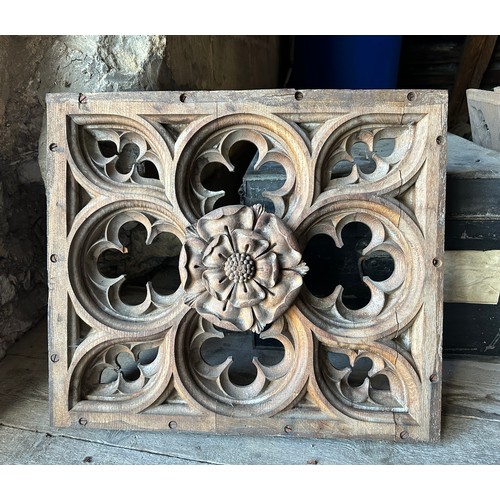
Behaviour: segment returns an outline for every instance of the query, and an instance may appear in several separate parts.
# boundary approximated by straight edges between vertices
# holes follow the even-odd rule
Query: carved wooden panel
[[[324,437],[350,437],[416,441],[434,440],[439,438],[446,93],[434,91],[315,91],[268,90],[247,92],[165,92],[80,95],[58,94],[48,95],[48,145],[50,389],[53,425]],[[245,176],[260,173],[264,179],[251,196],[244,190]]]

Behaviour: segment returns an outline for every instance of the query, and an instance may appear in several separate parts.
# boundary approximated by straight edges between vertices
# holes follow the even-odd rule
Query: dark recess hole
[[[206,363],[215,366],[224,362],[229,356],[233,356],[233,362],[229,369],[229,377],[232,383],[239,386],[245,386],[251,384],[255,379],[258,372],[252,362],[253,358],[257,357],[262,364],[268,366],[272,366],[280,362],[284,356],[284,349],[281,343],[274,339],[261,339],[259,335],[252,332],[231,332],[226,330],[222,330],[224,333],[224,339],[214,338],[209,339],[201,346],[201,354]]]
[[[366,357],[361,357],[356,360],[353,368],[351,373],[348,378],[347,383],[352,387],[357,387],[361,386],[367,377],[370,369],[372,368],[373,364],[372,360]]]
[[[228,154],[229,160],[235,169],[231,173],[222,163],[212,162],[205,166],[201,174],[201,181],[203,186],[210,191],[224,191],[225,195],[216,201],[214,208],[235,204],[241,204],[249,206],[259,203],[263,205],[268,212],[275,213],[274,203],[261,195],[265,191],[275,191],[282,187],[286,179],[286,174],[282,165],[276,162],[267,162],[261,165],[257,171],[253,169],[258,159],[258,149],[254,143],[244,140],[240,140],[231,147]]]
[[[370,379],[370,383],[371,387],[376,390],[390,390],[390,385],[389,380],[387,376],[383,374],[379,374]]]
[[[333,352],[329,351],[327,355],[328,359],[328,360],[333,367],[338,370],[342,370],[346,368],[350,367],[350,362],[349,358],[346,354]]]
[[[363,274],[375,281],[382,281],[391,276],[394,270],[394,261],[388,253],[380,251],[372,252],[366,259],[362,255],[362,251],[369,243],[371,239],[371,232],[368,226],[359,222],[353,222],[346,225],[342,230],[343,248],[337,248],[332,238],[326,234],[318,234],[312,237],[307,244],[302,257],[311,270],[305,275],[304,281],[310,292],[317,297],[321,298],[329,296],[338,284],[343,286],[342,300],[345,306],[353,310],[360,309],[369,303],[371,296],[370,290],[362,280]]]
[[[146,230],[143,225],[135,222],[128,222],[122,226],[119,232],[119,239],[123,246],[127,248],[128,252],[124,254],[117,250],[107,250],[100,255],[97,262],[98,271],[105,277],[114,278],[125,274],[126,278],[120,289],[120,298],[125,304],[138,305],[146,299],[146,284],[150,281],[154,290],[161,295],[169,295],[175,292],[180,284],[180,277],[178,269],[179,256],[182,245],[179,239],[173,233],[159,233],[150,245],[146,245]]]
[[[117,148],[115,143],[111,141],[99,141],[98,144],[99,149],[102,155],[107,158],[110,158],[118,154]]]
[[[230,172],[225,166],[219,163],[215,162],[206,165],[202,172],[201,181],[204,187],[212,191],[218,191],[222,190],[226,193],[215,203],[214,208],[218,208],[224,206],[242,203],[243,187],[243,178],[247,169],[253,167],[258,158],[258,151],[256,145],[249,141],[242,140],[235,143],[230,149],[228,154],[230,163],[234,166],[234,171]]]
[[[141,177],[146,178],[155,179],[159,179],[158,171],[156,167],[153,162],[147,160],[137,163],[136,166],[137,172]]]
[[[131,382],[137,380],[140,376],[141,373],[134,358],[130,354],[126,353],[120,353],[116,358],[116,362],[120,368],[123,376],[126,381]]]
[[[139,176],[144,178],[159,179],[159,173],[154,163],[148,160],[137,162],[140,151],[139,147],[135,144],[131,143],[126,144],[121,152],[118,152],[115,142],[109,141],[99,141],[98,146],[101,153],[104,157],[109,158],[118,155],[118,159],[116,161],[116,170],[122,174],[127,174],[135,167]]]

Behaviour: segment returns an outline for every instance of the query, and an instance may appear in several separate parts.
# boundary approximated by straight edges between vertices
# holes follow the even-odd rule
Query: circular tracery
[[[356,309],[348,308],[343,297],[344,287],[340,284],[327,296],[316,296],[304,286],[297,302],[299,309],[307,319],[313,330],[322,338],[331,338],[333,335],[348,338],[353,341],[364,341],[391,336],[406,327],[415,316],[422,302],[422,290],[426,272],[423,260],[423,239],[420,230],[412,219],[391,202],[378,197],[366,200],[356,199],[341,199],[330,203],[321,211],[314,212],[304,220],[298,229],[299,239],[304,247],[316,235],[328,235],[339,249],[345,246],[345,242],[342,238],[343,228],[354,222],[361,222],[370,229],[370,239],[367,245],[363,245],[361,253],[362,258],[367,259],[378,252],[384,252],[392,261],[392,271],[387,278],[378,281],[364,274],[361,279],[369,290],[369,300],[363,307]]]
[[[228,350],[226,356],[223,349],[218,349],[219,359],[207,356],[206,350],[207,344],[217,341],[224,344],[227,339],[225,335],[241,336],[241,339],[249,339],[250,332],[224,332],[192,311],[187,314],[180,325],[175,340],[175,354],[181,392],[202,408],[210,410],[222,415],[234,417],[248,417],[274,414],[285,408],[301,395],[308,377],[307,365],[308,355],[311,349],[311,338],[309,332],[298,320],[296,312],[293,308],[274,322],[264,331],[256,336],[263,340],[272,340],[280,344],[282,353],[277,362],[269,362],[265,357],[255,356],[252,361],[256,373],[243,383],[230,373],[240,353],[238,344],[235,351]]]
[[[257,203],[264,204],[293,228],[297,223],[299,216],[310,200],[309,154],[302,138],[295,128],[285,121],[277,117],[264,117],[248,113],[242,114],[236,113],[219,117],[206,123],[185,143],[179,144],[180,155],[177,162],[176,175],[176,192],[180,200],[178,204],[185,217],[192,223],[214,209],[239,203],[251,205]],[[278,167],[282,180],[276,185],[269,185],[259,196],[259,200],[242,200],[240,191],[245,172],[262,172],[268,169],[275,174]]]
[[[103,267],[101,257],[113,252],[126,258],[129,250],[123,241],[122,228],[130,223],[142,227],[145,240],[141,243],[148,247],[155,244],[161,234],[170,234],[177,243],[185,237],[180,225],[169,212],[152,203],[144,202],[141,208],[136,210],[130,208],[126,200],[102,206],[90,214],[79,213],[80,223],[75,225],[78,229],[70,235],[69,266],[74,272],[70,273],[75,306],[80,315],[91,325],[98,327],[102,324],[129,332],[153,333],[165,329],[170,321],[179,311],[178,302],[184,293],[178,282],[169,287],[167,283],[156,284],[155,277],[142,276],[139,282],[131,281],[126,264],[115,275]],[[129,297],[125,294],[138,287],[140,293]],[[170,248],[161,248],[160,253],[167,259]],[[178,255],[179,249],[173,249]],[[163,281],[169,278],[159,277]]]

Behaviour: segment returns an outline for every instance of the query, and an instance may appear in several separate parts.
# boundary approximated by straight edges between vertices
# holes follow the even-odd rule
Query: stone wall
[[[0,359],[4,356],[7,348],[46,314],[47,295],[46,278],[46,230],[45,191],[43,183],[45,141],[43,131],[45,93],[50,92],[103,92],[145,90],[223,89],[267,88],[280,87],[279,74],[280,36],[117,36],[0,36]],[[40,138],[40,169],[38,164]]]

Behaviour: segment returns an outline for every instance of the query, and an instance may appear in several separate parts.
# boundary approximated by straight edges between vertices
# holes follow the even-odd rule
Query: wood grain
[[[447,136],[447,179],[496,179],[500,178],[500,152],[482,146],[476,143],[453,134],[449,133]]]
[[[455,302],[462,303],[489,304],[495,305],[499,302],[500,290],[500,251],[496,250],[484,251],[446,251],[445,256],[444,301],[451,303]]]
[[[446,94],[438,91],[348,91],[275,89],[259,91],[202,91],[48,95],[48,187],[49,349],[51,421],[55,426],[237,434],[387,439],[395,441],[430,441],[439,439],[446,133]],[[371,236],[354,253],[359,281],[368,298],[364,306],[349,305],[350,286],[333,278],[327,296],[315,293],[301,278],[314,264],[317,276],[323,273],[321,260],[303,264],[300,257],[316,235],[326,236],[338,250],[348,247],[346,229],[362,225]],[[143,247],[151,247],[162,237],[176,238],[182,246],[179,269],[180,284],[159,287],[152,276],[133,283],[126,267],[116,273],[101,266],[110,253],[125,259],[134,249],[125,232],[140,227]],[[271,163],[281,165],[287,177],[283,185],[261,194],[274,208],[274,215],[239,205],[238,180],[246,170],[258,170]],[[229,330],[236,330],[241,340],[272,341],[282,349],[282,359],[271,362],[257,345],[248,348],[246,368],[235,375],[240,348],[208,363],[207,346],[230,341]],[[393,268],[385,278],[371,278],[362,263],[381,255],[393,262]]]
[[[443,365],[443,431],[441,444],[379,442],[362,440],[326,440],[284,437],[216,436],[205,434],[89,429],[80,427],[60,429],[50,425],[48,415],[47,363],[33,364],[33,346],[43,346],[46,341],[46,331],[42,325],[29,333],[15,346],[16,354],[9,353],[0,363],[0,377],[4,380],[12,378],[18,381],[14,389],[0,393],[0,464],[89,464],[85,457],[92,457],[92,464],[167,464],[172,463],[207,464],[289,464],[304,465],[317,461],[318,465],[335,464],[496,464],[500,464],[500,365],[497,358],[467,359],[445,359]]]
[[[471,129],[473,141],[479,145],[496,151],[500,151],[500,93],[472,88],[467,90],[467,101],[471,125]]]
[[[497,41],[497,36],[489,35],[471,35],[466,37],[459,66],[456,73],[453,89],[450,96],[449,113],[449,127],[452,132],[462,124],[467,122],[467,100],[466,93],[467,89],[479,87],[492,55]]]

